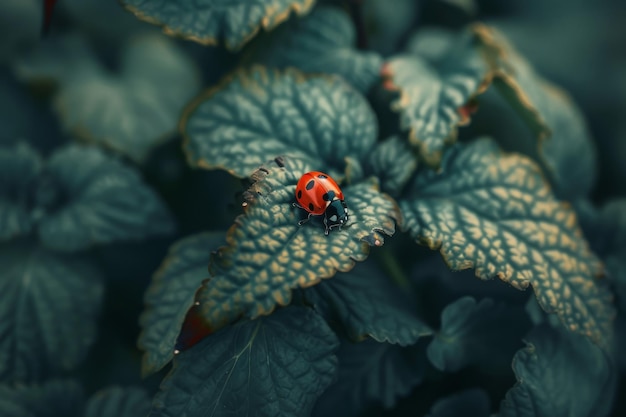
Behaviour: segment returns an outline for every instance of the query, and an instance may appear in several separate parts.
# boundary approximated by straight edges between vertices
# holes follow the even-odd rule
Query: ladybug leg
[[[308,222],[310,219],[312,215],[312,213],[308,213],[308,214],[307,218],[299,221],[298,224],[300,226]]]
[[[323,222],[325,227],[325,231],[324,233],[327,237],[329,234],[330,230],[332,226],[330,228],[327,223],[327,219],[325,216]]]

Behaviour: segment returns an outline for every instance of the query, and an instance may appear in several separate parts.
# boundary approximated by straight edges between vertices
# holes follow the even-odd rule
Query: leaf
[[[351,185],[342,189],[350,215],[349,222],[340,230],[335,230],[325,237],[323,228],[316,219],[300,227],[298,221],[302,210],[293,207],[295,187],[302,174],[310,170],[303,161],[292,159],[278,159],[261,168],[253,177],[256,181],[245,194],[248,201],[245,213],[237,218],[226,237],[227,245],[219,250],[212,263],[214,276],[200,288],[196,299],[200,304],[200,309],[210,327],[216,330],[242,316],[252,318],[271,313],[277,305],[283,306],[290,303],[293,289],[313,286],[325,278],[330,278],[338,271],[348,271],[359,261],[365,260],[369,251],[369,246],[382,246],[385,236],[393,235],[399,215],[394,201],[379,192],[375,181]]]
[[[527,338],[527,346],[516,354],[513,361],[513,369],[517,378],[517,383],[507,394],[500,408],[499,417],[549,417],[557,416],[580,417],[598,417],[607,416],[611,409],[617,381],[611,362],[601,350],[580,336],[551,328],[548,324],[536,328]]]
[[[376,176],[380,181],[382,190],[392,195],[398,195],[407,183],[411,176],[417,168],[417,160],[413,155],[407,143],[397,136],[393,136],[379,143],[371,151],[366,161],[367,172]]]
[[[0,385],[0,415],[10,417],[81,417],[84,400],[82,387],[74,380],[51,380],[39,385],[18,385],[14,387],[6,385]]]
[[[46,64],[45,59],[38,59],[37,71],[41,73],[41,68],[63,68],[64,75],[60,81],[67,80],[54,99],[54,105],[64,128],[82,139],[104,145],[131,158],[137,162],[143,161],[154,147],[173,135],[183,106],[199,88],[199,78],[193,63],[171,40],[159,35],[145,35],[128,40],[119,63],[120,72],[112,73],[95,60],[89,47],[81,48],[86,52],[81,53],[68,46],[56,53],[46,53],[42,56],[53,61]],[[65,61],[63,51],[67,49],[71,51]],[[73,41],[69,37],[60,44]]]
[[[488,417],[490,414],[490,402],[489,397],[486,392],[481,389],[468,389],[446,397],[437,401],[431,408],[429,414],[425,417],[456,417],[465,415],[475,417]]]
[[[421,5],[413,0],[394,0],[392,8],[386,0],[369,0],[359,4],[358,7],[362,9],[367,35],[367,47],[386,56],[395,52],[405,36],[412,26],[416,24],[421,9]]]
[[[336,374],[337,359],[333,353],[339,345],[336,337],[321,317],[308,308],[290,307],[258,320],[241,322],[205,339],[199,344],[176,357],[173,369],[162,383],[160,391],[155,398],[151,416],[157,417],[174,416],[190,417],[211,415],[215,417],[236,415],[275,416],[295,416],[308,415],[317,397],[329,386]]]
[[[40,155],[28,145],[24,143],[19,143],[12,147],[0,147],[0,241],[6,241],[19,236],[28,234],[33,227],[34,220],[31,215],[33,190],[41,170],[42,164]]]
[[[610,293],[597,278],[602,274],[601,263],[590,251],[577,224],[574,211],[567,205],[556,200],[552,195],[537,166],[524,156],[503,154],[492,141],[483,139],[449,153],[439,173],[423,171],[412,187],[409,197],[399,202],[405,221],[404,225],[418,242],[440,251],[449,267],[454,270],[475,268],[476,276],[487,280],[495,276],[519,289],[524,289],[531,283],[542,309],[556,313],[569,330],[583,334],[604,347],[610,345],[612,320],[614,315]]]
[[[492,28],[483,26],[478,33],[484,42],[492,45],[491,49],[497,51],[492,63],[494,67],[495,85],[512,106],[527,123],[539,141],[539,146],[534,143],[529,148],[537,149],[529,155],[545,164],[557,196],[570,200],[587,196],[596,182],[596,150],[583,115],[569,95],[564,91],[538,75],[532,67],[508,42],[501,33]]]
[[[295,67],[307,73],[323,73],[340,75],[361,92],[367,92],[379,78],[382,57],[376,53],[356,50],[356,30],[352,21],[347,13],[336,7],[321,6],[302,19],[293,19],[266,35],[255,40],[244,58],[244,62],[257,63],[279,68]]]
[[[70,257],[50,252],[42,248],[21,242],[0,245],[0,269],[4,272],[0,284],[0,381],[17,382],[39,381],[49,374],[73,369],[83,358],[96,337],[96,318],[99,312],[103,294],[102,277],[90,262],[78,256]]]
[[[385,343],[379,343],[370,339],[355,344],[347,342],[342,343],[337,354],[339,361],[339,376],[337,382],[330,386],[317,403],[314,416],[354,416],[369,406],[380,405],[388,409],[394,406],[399,398],[407,396],[423,379],[426,366],[423,352],[416,346],[406,347]]]
[[[492,299],[486,298],[478,302],[472,297],[466,296],[450,304],[443,310],[441,318],[441,327],[427,348],[427,355],[432,364],[439,370],[449,372],[456,372],[469,365],[478,364],[483,368],[493,367],[496,362],[508,362],[515,351],[522,337],[530,329],[530,323],[525,317],[525,311],[521,308],[515,310],[507,307],[503,304],[495,304]]]
[[[151,236],[173,233],[174,229],[173,219],[157,194],[144,183],[136,170],[109,156],[97,148],[73,145],[60,149],[51,156],[46,167],[46,180],[52,183],[58,194],[50,196],[46,215],[41,221],[39,227],[39,237],[43,244],[53,249],[65,251],[77,251],[101,244],[124,240],[144,239]]]
[[[36,44],[40,36],[41,23],[43,15],[43,11],[41,2],[36,0],[25,0],[17,2],[0,2],[0,38],[2,41],[0,44],[0,63],[4,64],[19,54],[24,48]]]
[[[379,342],[385,342],[397,344],[404,346],[415,344],[420,337],[432,334],[431,329],[417,317],[415,309],[416,301],[410,298],[386,276],[369,263],[364,263],[357,266],[349,272],[337,274],[332,280],[327,280],[302,292],[304,299],[324,316],[341,322],[346,331],[349,338],[354,341],[362,341],[368,336]]]
[[[216,249],[223,241],[224,233],[215,233],[196,234],[178,241],[171,247],[167,256],[154,276],[145,296],[145,310],[140,318],[140,324],[143,330],[139,337],[138,344],[139,348],[144,351],[142,366],[142,373],[146,375],[157,371],[164,367],[173,357],[177,339],[187,312],[193,304],[196,291],[208,276],[208,267],[211,251]]]
[[[150,401],[146,393],[143,389],[136,387],[120,388],[122,387],[112,387],[98,392],[91,397],[87,403],[84,417],[138,417],[147,416],[150,410]]]
[[[287,19],[292,12],[296,15],[301,16],[309,12],[316,0],[243,0],[238,2],[207,0],[182,0],[175,2],[160,0],[153,1],[137,0],[120,0],[124,7],[138,18],[147,22],[161,26],[166,34],[197,42],[203,45],[213,45],[224,44],[228,49],[235,50],[240,48],[258,33],[259,29],[271,30]]]
[[[185,138],[184,146],[190,165],[207,169],[223,169],[238,177],[246,177],[268,160],[280,155],[308,160],[316,170],[327,171],[332,167],[342,172],[347,156],[361,160],[374,144],[377,136],[376,117],[365,99],[341,79],[328,77],[307,77],[292,68],[281,72],[254,67],[246,70],[240,70],[223,81],[221,85],[204,93],[187,108],[181,122],[182,131]]]
[[[477,45],[477,40],[472,30],[460,34],[446,55],[438,62],[430,62],[425,58],[415,54],[404,54],[390,58],[383,67],[384,85],[386,89],[398,92],[399,98],[391,103],[391,108],[400,114],[400,129],[409,131],[408,141],[427,165],[434,167],[439,167],[444,148],[456,141],[459,126],[469,123],[469,114],[464,108],[477,96],[485,91],[490,84],[492,75],[489,66],[481,54],[482,45]]]

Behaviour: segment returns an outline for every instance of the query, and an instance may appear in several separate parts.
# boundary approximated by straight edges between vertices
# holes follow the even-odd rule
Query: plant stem
[[[411,287],[411,284],[397,258],[390,249],[382,248],[376,251],[376,256],[387,275],[401,288],[408,291]]]

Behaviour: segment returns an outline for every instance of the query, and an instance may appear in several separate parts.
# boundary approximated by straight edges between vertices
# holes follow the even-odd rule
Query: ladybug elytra
[[[302,175],[297,184],[295,192],[296,201],[293,205],[306,211],[308,215],[306,219],[299,221],[299,225],[306,223],[313,216],[324,216],[323,221],[325,228],[325,235],[328,235],[332,228],[336,228],[340,229],[348,220],[348,209],[344,199],[343,193],[335,181],[328,175],[322,172],[314,171]]]

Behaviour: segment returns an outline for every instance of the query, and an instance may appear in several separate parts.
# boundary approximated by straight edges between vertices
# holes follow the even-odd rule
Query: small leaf
[[[439,370],[449,372],[456,372],[469,365],[480,364],[482,368],[494,366],[494,362],[508,362],[518,346],[522,336],[530,329],[530,322],[523,319],[525,314],[523,309],[515,310],[507,308],[504,304],[495,304],[492,299],[486,298],[477,303],[475,299],[468,296],[459,299],[445,308],[442,313],[441,327],[427,348],[427,355],[432,364]]]
[[[596,149],[582,113],[567,93],[538,75],[532,67],[508,42],[502,35],[494,29],[483,26],[478,33],[488,43],[493,45],[492,50],[498,51],[492,62],[494,67],[495,85],[512,106],[529,125],[539,140],[539,144],[532,143],[528,148],[535,149],[530,155],[546,165],[557,196],[563,199],[573,200],[588,195],[596,181]],[[520,144],[510,144],[516,149],[520,149]]]
[[[166,34],[197,42],[204,45],[215,45],[223,43],[226,47],[232,50],[237,50],[257,34],[260,29],[271,30],[287,19],[292,12],[299,16],[307,14],[314,4],[316,0],[244,0],[235,2],[208,0],[181,0],[173,2],[159,0],[155,1],[137,0],[120,0],[124,7],[138,18],[147,22],[161,26]]]
[[[365,99],[341,79],[328,77],[307,77],[292,68],[283,72],[269,71],[262,67],[254,67],[246,70],[241,70],[225,80],[218,88],[209,90],[192,103],[186,111],[181,122],[188,162],[193,166],[209,169],[223,169],[238,177],[246,177],[265,162],[280,155],[308,160],[316,170],[329,171],[331,167],[343,172],[346,156],[362,159],[374,144],[377,136],[376,117]]]
[[[245,63],[257,63],[279,68],[295,67],[307,73],[324,73],[340,75],[361,92],[367,92],[378,79],[382,62],[381,56],[376,53],[356,50],[356,31],[352,21],[347,13],[336,7],[321,6],[302,19],[293,19],[265,36],[256,39],[244,59]]]
[[[42,167],[42,163],[40,155],[25,143],[20,143],[12,147],[0,147],[0,241],[6,241],[19,236],[28,234],[33,227],[34,222],[31,215],[33,191]]]
[[[420,337],[432,334],[431,329],[418,318],[415,310],[415,302],[410,298],[386,276],[368,263],[364,263],[357,266],[349,272],[337,274],[332,280],[327,280],[311,288],[305,290],[303,294],[306,301],[312,305],[326,317],[340,321],[345,328],[349,338],[354,341],[362,341],[368,336],[379,342],[385,342],[397,344],[404,346],[415,344]]]
[[[70,380],[51,380],[39,385],[24,385],[20,384],[14,387],[6,385],[0,385],[0,415],[8,417],[81,417],[84,403],[84,397],[82,388],[77,382]]]
[[[146,308],[140,319],[140,324],[143,330],[139,337],[138,344],[139,348],[145,352],[143,357],[142,370],[144,375],[158,371],[172,359],[177,339],[187,312],[193,304],[196,291],[208,276],[208,267],[211,251],[217,249],[224,239],[224,233],[204,233],[188,237],[177,242],[171,247],[167,256],[154,276],[152,282],[145,295],[145,302]]]
[[[477,44],[473,32],[469,31],[460,35],[445,56],[438,62],[430,62],[423,57],[413,54],[406,54],[393,57],[387,61],[383,69],[383,75],[386,79],[385,88],[399,93],[399,98],[391,104],[393,110],[400,113],[400,129],[409,131],[409,142],[428,165],[435,167],[439,166],[444,148],[456,141],[458,126],[469,123],[469,115],[459,111],[477,96],[485,91],[491,82],[491,69],[481,54],[481,46]]]
[[[426,417],[457,417],[461,416],[486,417],[490,416],[490,402],[489,397],[486,392],[481,389],[469,389],[449,396],[439,400],[432,406],[429,413]]]
[[[196,92],[199,87],[199,78],[193,63],[171,40],[159,35],[144,35],[127,42],[119,66],[119,73],[110,73],[100,62],[96,61],[89,47],[85,45],[77,49],[72,46],[77,40],[70,36],[49,46],[59,45],[53,52],[45,50],[44,44],[36,60],[35,74],[41,77],[49,70],[51,78],[60,76],[61,88],[54,98],[54,107],[59,115],[64,128],[84,140],[101,144],[125,155],[138,162],[143,161],[154,147],[174,134],[182,107]]]
[[[48,209],[49,213],[42,220],[39,227],[39,236],[43,244],[54,249],[66,251],[82,250],[98,244],[104,244],[122,240],[141,239],[151,236],[172,233],[174,229],[173,220],[160,198],[141,179],[137,171],[113,158],[96,148],[73,145],[61,149],[51,156],[46,169],[46,180],[51,181],[59,190],[59,194]]]
[[[216,417],[237,415],[274,416],[308,416],[316,398],[331,384],[336,372],[337,360],[333,352],[339,346],[336,337],[321,317],[308,308],[290,307],[258,320],[241,322],[207,338],[191,349],[180,354],[174,361],[174,368],[161,384],[161,389],[154,399],[154,406],[151,416],[157,417],[176,416],[198,417],[209,415]]]
[[[450,152],[442,167],[441,173],[423,171],[414,184],[409,197],[399,203],[406,221],[405,226],[417,241],[441,252],[448,265],[455,270],[475,268],[477,276],[483,279],[497,277],[519,289],[532,285],[539,302],[544,310],[556,313],[569,330],[581,333],[605,347],[610,345],[612,321],[614,314],[610,293],[597,278],[603,272],[600,262],[590,251],[577,224],[574,210],[553,197],[537,166],[524,156],[502,154],[492,141],[480,140],[472,144]]]
[[[611,409],[617,381],[611,362],[601,350],[580,336],[551,328],[548,324],[536,328],[527,338],[527,346],[516,354],[513,361],[513,368],[518,382],[507,394],[500,408],[499,417],[550,417],[557,416],[580,417],[598,417],[607,416]]]
[[[60,255],[22,242],[0,245],[0,269],[4,272],[0,284],[0,381],[30,382],[40,380],[51,373],[73,369],[83,358],[96,336],[96,317],[99,312],[103,294],[102,279],[97,269],[85,259]]]
[[[249,202],[244,215],[239,216],[227,234],[227,246],[220,249],[212,264],[215,276],[203,285],[197,296],[201,311],[211,328],[216,330],[242,316],[252,318],[271,313],[277,305],[285,306],[291,302],[293,288],[312,286],[340,271],[349,271],[356,262],[366,259],[370,247],[383,245],[385,235],[393,235],[399,214],[394,201],[379,192],[376,182],[364,182],[342,188],[350,215],[349,222],[340,230],[335,230],[325,237],[323,226],[314,220],[302,226],[297,226],[301,210],[293,207],[295,187],[301,175],[310,170],[305,164],[293,158],[275,161],[260,169],[253,177],[257,180],[246,193]]]
[[[386,192],[392,195],[398,195],[404,187],[417,167],[417,161],[407,143],[397,136],[395,136],[379,143],[371,151],[366,161],[367,172],[378,177],[381,183],[381,189]]]
[[[381,405],[386,408],[390,408],[394,406],[399,398],[407,396],[423,379],[426,368],[426,363],[423,352],[417,346],[403,347],[386,343],[379,343],[370,339],[356,344],[347,342],[342,343],[337,354],[339,361],[339,376],[337,382],[330,386],[317,403],[314,416],[351,416],[358,415],[361,410],[373,405]]]
[[[111,387],[96,393],[91,397],[87,403],[84,417],[140,417],[147,416],[150,410],[150,401],[146,393],[143,389],[134,387],[125,388],[117,387]]]

